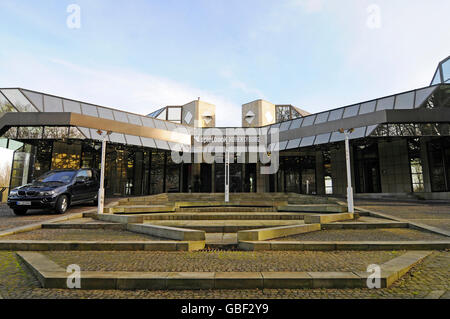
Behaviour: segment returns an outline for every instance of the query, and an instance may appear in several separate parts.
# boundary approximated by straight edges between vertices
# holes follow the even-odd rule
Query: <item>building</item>
[[[262,136],[279,131],[279,142],[271,143],[268,155],[279,149],[279,169],[272,174],[262,174],[260,168],[266,164],[242,160],[250,156],[248,140],[241,141],[245,149],[231,157],[230,174],[230,192],[290,192],[314,194],[345,195],[347,186],[345,162],[344,136],[339,129],[354,129],[350,136],[353,186],[357,194],[391,194],[429,198],[450,199],[450,56],[439,64],[430,86],[315,114],[311,114],[291,105],[276,105],[266,101],[258,100],[242,106],[242,129],[252,128]],[[98,130],[112,133],[108,135],[105,188],[107,195],[142,195],[169,192],[224,192],[225,176],[224,154],[214,153],[215,162],[179,163],[173,160],[172,151],[185,150],[190,157],[198,132],[218,132],[223,135],[229,128],[215,128],[215,106],[199,99],[181,106],[167,106],[145,116],[19,88],[0,89],[0,149],[2,156],[0,163],[0,190],[4,189],[4,198],[9,189],[31,181],[48,170],[58,168],[99,167],[101,140]]]

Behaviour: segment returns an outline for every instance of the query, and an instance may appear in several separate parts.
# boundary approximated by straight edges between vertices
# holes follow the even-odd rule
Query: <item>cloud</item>
[[[230,117],[229,114],[241,114],[240,106],[225,97],[169,79],[129,69],[101,66],[94,67],[76,64],[68,61],[55,58],[39,59],[23,54],[13,54],[8,56],[0,55],[0,73],[9,75],[0,79],[0,87],[20,87],[92,103],[104,106],[116,108],[145,115],[161,107],[168,105],[183,105],[199,97],[203,100],[216,104],[217,126],[241,126],[240,117]]]
[[[228,81],[231,88],[240,90],[248,95],[252,95],[254,97],[264,99],[265,95],[259,89],[253,88],[249,86],[244,82],[238,79],[230,69],[224,68],[220,70],[219,75],[226,79]]]

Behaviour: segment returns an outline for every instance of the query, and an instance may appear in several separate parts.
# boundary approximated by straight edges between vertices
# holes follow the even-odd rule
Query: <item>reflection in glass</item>
[[[68,132],[69,128],[67,127],[44,127],[44,131],[43,138],[46,139],[58,139],[67,138],[69,133]]]
[[[84,139],[86,138],[77,127],[70,127],[69,134],[69,138],[72,139]]]
[[[444,83],[450,83],[450,59],[447,60],[447,61],[442,64],[442,69],[443,79]]]
[[[42,112],[43,110],[43,95],[39,93],[29,91],[25,90],[21,90],[21,91],[32,103],[38,110]]]
[[[37,111],[27,99],[19,90],[15,89],[6,89],[2,90],[2,92],[9,101],[13,104],[15,108],[21,112],[37,112]]]
[[[3,137],[11,139],[16,139],[17,137],[18,128],[16,127],[11,127],[8,131],[3,134]]]
[[[74,144],[76,143],[71,144],[59,142],[55,141],[53,145],[52,164],[52,169],[80,169],[81,148],[81,144]]]
[[[3,94],[0,93],[0,113],[5,112],[17,112],[17,111],[8,101],[3,95]]]
[[[19,127],[18,129],[18,133],[17,138],[20,139],[41,139],[42,137],[42,127]]]

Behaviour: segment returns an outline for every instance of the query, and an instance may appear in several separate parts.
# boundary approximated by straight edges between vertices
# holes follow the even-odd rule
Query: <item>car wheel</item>
[[[15,215],[20,216],[22,216],[26,214],[27,210],[28,209],[14,209],[13,211]]]
[[[69,201],[67,196],[65,195],[61,195],[57,200],[55,208],[56,213],[60,214],[64,214],[67,210],[69,206]]]

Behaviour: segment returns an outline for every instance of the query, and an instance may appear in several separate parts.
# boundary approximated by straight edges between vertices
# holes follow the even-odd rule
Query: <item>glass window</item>
[[[337,131],[338,132],[333,132],[330,139],[330,143],[341,141],[345,140],[345,136],[344,134]]]
[[[301,140],[301,138],[297,138],[299,139],[291,140],[290,140],[286,148],[287,149],[289,149],[298,148],[300,144]]]
[[[353,132],[351,133],[349,137],[350,139],[354,139],[361,138],[365,136],[366,128],[367,127],[358,127],[360,128],[355,128]]]
[[[22,90],[22,92],[33,104],[38,110],[42,112],[43,110],[43,95],[39,93],[29,91],[25,90]]]
[[[300,144],[300,147],[305,147],[310,146],[314,144],[315,136],[309,136],[311,137],[307,137],[303,138]]]
[[[156,145],[154,140],[150,138],[142,137],[141,138],[143,146],[152,148],[156,148]]]
[[[276,122],[281,122],[286,121],[291,119],[291,107],[289,106],[276,106]]]
[[[148,117],[142,117],[141,119],[144,126],[149,127],[153,127],[151,128],[155,127],[155,125],[153,119]]]
[[[44,95],[44,111],[47,112],[63,112],[62,103],[62,99],[47,95]]]
[[[3,137],[11,139],[15,139],[17,138],[18,128],[16,127],[11,127],[8,131],[3,134]]]
[[[63,100],[64,110],[65,112],[69,112],[81,114],[81,106],[79,102],[77,102],[69,100]]]
[[[292,122],[290,121],[286,121],[288,122],[283,122],[280,127],[280,131],[284,131],[288,130],[290,125],[291,125]]]
[[[69,134],[69,138],[74,139],[84,139],[86,138],[77,127],[70,127]]]
[[[142,126],[142,123],[139,116],[137,115],[131,114],[127,114],[128,116],[129,122],[132,124]]]
[[[82,132],[82,134],[85,136],[89,139],[91,138],[90,131],[88,128],[80,127],[77,128]]]
[[[170,121],[181,121],[181,108],[179,107],[169,107],[168,110],[168,118],[166,118]]]
[[[97,130],[93,129],[89,129],[90,133],[92,139],[97,140],[103,140],[103,136],[98,134]],[[107,141],[109,141],[109,140],[107,136]]]
[[[67,127],[44,127],[44,134],[43,138],[46,139],[55,139],[68,138],[69,130],[69,128]]]
[[[175,131],[177,127],[177,125],[173,123],[169,122],[166,122],[165,124],[168,130],[173,131]]]
[[[447,60],[447,61],[442,64],[442,68],[443,78],[444,83],[450,83],[450,59]]]
[[[169,148],[169,147],[166,141],[162,141],[162,140],[155,139],[155,142],[158,149],[164,149],[168,150]]]
[[[164,130],[167,130],[167,126],[166,128],[164,121],[159,120],[155,120],[155,122],[156,128]]]
[[[368,102],[361,104],[360,110],[359,114],[365,114],[370,113],[375,111],[376,101],[371,101],[369,102]]]
[[[166,120],[166,109],[162,109],[164,110],[156,116],[156,118],[164,120]]]
[[[92,105],[86,104],[81,104],[82,112],[82,114],[95,117],[98,117],[97,108],[97,107]]]
[[[370,136],[375,129],[376,129],[378,125],[371,125],[373,126],[369,126],[367,127],[366,136]]]
[[[114,116],[117,122],[118,121],[128,123],[128,119],[127,114],[123,112],[117,111],[113,110]]]
[[[5,96],[13,105],[18,111],[23,112],[37,112],[37,111],[28,100],[19,90],[15,89],[6,89],[2,90],[2,92]]]
[[[124,135],[119,133],[111,133],[109,137],[111,142],[117,143],[126,144],[126,141]]]
[[[102,118],[112,120],[114,120],[113,111],[109,109],[100,107],[96,108],[98,109],[99,117]]]
[[[395,97],[394,96],[390,96],[392,97],[389,97],[378,100],[377,107],[377,111],[392,109],[393,109],[394,101]]]
[[[414,107],[414,92],[409,92],[407,93],[401,94],[396,97],[395,108],[396,109],[413,109]]]
[[[431,85],[435,85],[441,83],[440,71],[440,67],[437,68],[439,69],[437,69],[432,81]]]
[[[315,124],[320,124],[326,122],[328,118],[329,114],[329,112],[324,112],[326,113],[321,113],[317,115],[316,119]]]
[[[330,115],[328,121],[332,121],[341,119],[343,114],[344,110],[345,109],[341,108],[330,112]]]
[[[328,143],[329,139],[330,139],[331,133],[327,133],[325,134],[317,135],[317,136],[315,140],[315,145],[324,144]]]
[[[128,144],[133,145],[142,146],[142,144],[139,137],[137,136],[129,135],[125,135],[127,143]]]
[[[279,143],[279,150],[282,151],[280,150],[285,150],[288,143],[288,141],[283,141]]]
[[[290,130],[296,129],[300,127],[303,121],[303,118],[297,118],[299,119],[295,119],[292,123],[290,127]]]
[[[305,127],[313,125],[314,121],[315,121],[316,115],[313,115],[305,117],[303,122],[302,127]]]
[[[18,133],[17,138],[20,139],[41,139],[42,137],[42,127],[19,127],[18,129]]]
[[[0,93],[0,113],[5,112],[17,112],[17,111],[7,100],[3,95],[3,94]]]
[[[344,118],[352,117],[358,115],[359,105],[355,105],[347,107],[346,106],[343,117]]]
[[[427,88],[426,88],[419,90],[416,91],[415,104],[415,108],[417,108],[421,106],[433,92],[436,88],[437,87],[429,87]]]

